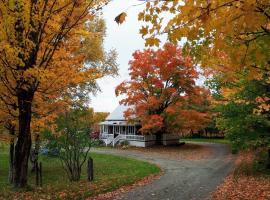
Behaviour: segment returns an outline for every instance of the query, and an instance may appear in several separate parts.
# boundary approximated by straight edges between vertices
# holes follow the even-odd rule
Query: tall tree
[[[27,184],[27,177],[28,161],[31,144],[31,123],[34,110],[42,110],[42,108],[48,108],[51,103],[66,103],[63,93],[65,93],[67,89],[83,83],[92,83],[98,78],[104,76],[110,67],[110,64],[104,65],[108,68],[105,71],[99,70],[103,54],[84,54],[84,48],[90,48],[89,45],[98,50],[98,44],[102,42],[102,32],[94,30],[92,22],[97,19],[95,16],[100,9],[109,1],[105,0],[65,0],[61,1],[55,0],[51,1],[45,0],[13,0],[11,1],[0,1],[0,41],[1,45],[0,50],[0,90],[1,104],[4,104],[6,108],[5,112],[14,115],[18,120],[18,136],[15,149],[14,170],[14,187],[25,187]],[[43,112],[46,117],[47,112]],[[96,38],[96,42],[92,41]],[[107,61],[111,61],[110,57]]]
[[[146,45],[159,45],[160,41],[159,36],[166,33],[169,41],[176,43],[182,40],[184,43],[184,51],[193,57],[196,61],[205,71],[205,75],[209,75],[208,78],[217,84],[219,96],[218,103],[221,104],[221,116],[219,119],[219,125],[235,143],[237,147],[248,146],[257,146],[255,145],[243,145],[242,141],[246,144],[254,144],[254,141],[260,141],[264,138],[264,144],[268,144],[267,133],[264,131],[269,129],[270,113],[270,97],[269,95],[270,81],[270,0],[209,0],[205,1],[197,0],[192,0],[180,1],[175,0],[171,1],[147,1],[145,10],[139,14],[139,19],[144,21],[149,24],[141,28],[140,32],[146,38]],[[170,13],[171,19],[165,23],[163,13]],[[239,125],[244,126],[240,132]]]
[[[204,101],[206,101],[202,94],[208,92],[200,87],[195,85],[195,81],[198,77],[198,73],[191,61],[190,57],[182,55],[182,50],[173,44],[168,43],[161,49],[156,50],[148,49],[141,51],[136,51],[133,55],[133,60],[129,61],[130,80],[122,83],[116,88],[116,95],[125,95],[125,98],[120,103],[130,106],[130,109],[124,114],[131,120],[140,120],[142,127],[140,131],[144,133],[150,133],[160,135],[164,133],[176,133],[182,130],[203,128],[208,123],[208,114],[205,109],[203,112],[196,109],[196,105],[200,105]]]
[[[169,41],[176,43],[181,40],[185,41],[185,49],[208,74],[213,74],[220,73],[219,80],[226,84],[232,85],[234,81],[245,78],[248,80],[262,80],[262,83],[269,85],[270,69],[269,61],[270,53],[270,4],[268,0],[209,0],[205,1],[197,0],[190,0],[182,1],[175,0],[171,1],[159,1],[147,2],[145,10],[139,14],[139,19],[149,23],[139,31],[146,38],[146,45],[158,45],[160,41],[158,37],[162,34],[167,34]],[[257,107],[269,109],[269,96],[263,93],[260,97],[262,103]],[[171,13],[171,18],[168,22],[164,22],[164,13]],[[235,84],[234,89],[230,92],[237,92],[242,89]]]

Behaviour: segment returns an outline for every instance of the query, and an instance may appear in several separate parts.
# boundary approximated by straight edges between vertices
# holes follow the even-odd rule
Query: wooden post
[[[42,164],[40,161],[39,166],[39,174],[40,184],[39,184],[41,188],[42,186]]]
[[[88,159],[87,168],[88,181],[92,181],[94,177],[93,176],[93,160],[91,157]]]
[[[35,168],[36,182],[36,186],[39,186],[39,175],[38,162],[35,162]]]

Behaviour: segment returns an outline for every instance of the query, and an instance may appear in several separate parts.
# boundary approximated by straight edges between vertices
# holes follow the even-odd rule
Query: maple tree
[[[123,95],[128,96],[119,102],[131,107],[125,112],[125,116],[130,120],[140,120],[142,127],[140,130],[142,133],[149,134],[177,133],[181,130],[200,129],[207,125],[208,120],[208,114],[206,110],[201,110],[196,109],[196,105],[201,105],[203,101],[207,101],[206,95],[201,94],[207,94],[206,89],[196,86],[195,81],[198,77],[198,73],[191,61],[191,57],[183,56],[181,48],[167,42],[162,49],[155,50],[151,49],[147,49],[143,51],[136,51],[133,55],[133,60],[129,61],[130,80],[122,82],[116,89],[116,95]]]
[[[31,134],[34,130],[44,126],[46,122],[55,118],[57,111],[61,111],[62,108],[69,105],[74,99],[70,98],[73,91],[84,85],[89,86],[88,89],[95,84],[96,79],[108,74],[116,73],[116,66],[113,58],[115,54],[114,52],[105,54],[102,45],[104,33],[104,24],[99,19],[97,13],[108,1],[104,0],[67,0],[59,1],[55,0],[51,1],[31,0],[14,0],[0,2],[0,91],[1,111],[16,121],[17,139],[15,148],[14,167],[14,187],[25,187],[27,183],[27,177],[28,159],[32,141]]]
[[[249,80],[260,80],[265,76],[267,80],[264,82],[269,85],[269,66],[270,22],[270,5],[268,0],[210,0],[206,1],[194,0],[182,1],[175,0],[171,1],[155,1],[146,3],[146,9],[138,15],[138,19],[148,23],[139,30],[146,40],[146,45],[159,45],[160,41],[159,36],[166,33],[169,41],[176,43],[184,38],[186,40],[184,48],[208,74],[214,74],[219,72],[223,75],[221,81],[228,83],[239,79],[245,77]],[[264,93],[260,98],[262,103],[258,108],[263,111],[269,110],[269,98]],[[168,22],[164,23],[164,17],[163,13],[170,13],[172,17]],[[240,87],[235,87],[230,92],[235,92],[239,91]]]
[[[269,144],[269,137],[267,131],[269,127],[270,101],[269,90],[270,84],[270,67],[269,62],[270,54],[270,5],[268,0],[209,0],[205,1],[195,0],[180,1],[176,0],[170,1],[147,1],[145,10],[140,13],[138,18],[147,24],[140,29],[140,32],[146,41],[146,45],[153,46],[158,46],[160,43],[160,36],[166,34],[169,41],[174,43],[183,42],[183,51],[191,56],[195,61],[204,71],[209,80],[216,84],[220,98],[216,99],[216,103],[221,105],[219,110],[221,115],[218,119],[219,128],[226,132],[228,137],[235,143],[235,147],[260,146]],[[166,21],[164,13],[169,13],[166,17],[171,16],[170,20]],[[242,128],[238,125],[241,124]]]

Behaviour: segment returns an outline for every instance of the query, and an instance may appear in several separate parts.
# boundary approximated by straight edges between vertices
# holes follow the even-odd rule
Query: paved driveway
[[[208,197],[222,181],[225,176],[233,169],[233,158],[230,153],[228,146],[221,144],[200,143],[201,145],[205,145],[213,149],[214,154],[209,158],[201,160],[178,160],[168,159],[155,155],[156,156],[146,155],[134,152],[129,152],[128,150],[106,149],[94,149],[95,152],[107,153],[117,155],[125,156],[143,160],[159,165],[164,170],[164,174],[158,179],[147,185],[138,187],[128,192],[121,195],[116,199],[127,200],[200,200]]]

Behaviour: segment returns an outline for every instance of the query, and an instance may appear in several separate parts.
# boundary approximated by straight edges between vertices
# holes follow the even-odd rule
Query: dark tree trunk
[[[19,94],[18,96],[19,118],[19,126],[18,139],[15,148],[14,172],[14,186],[17,187],[22,188],[27,186],[27,179],[28,163],[31,146],[31,134],[30,130],[31,116],[31,108],[32,104],[33,96],[32,94],[29,94],[29,92],[24,90],[24,91]]]

